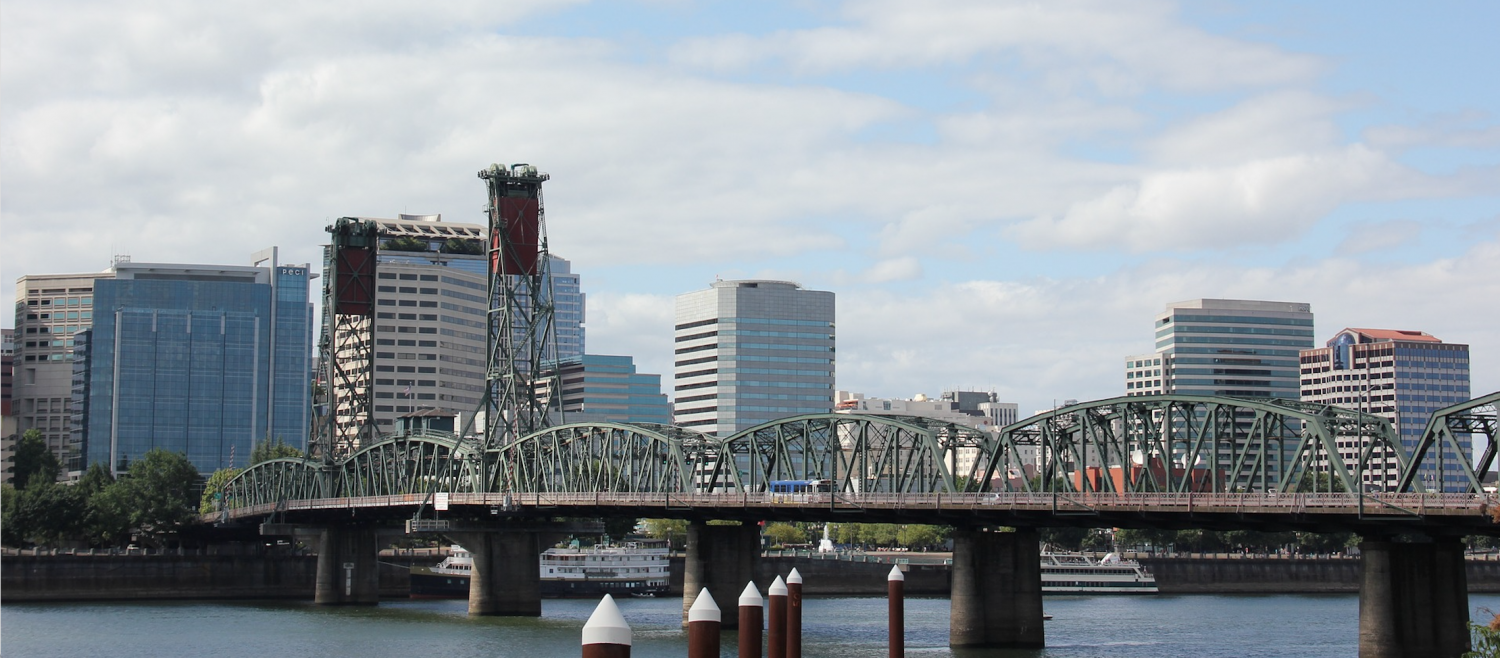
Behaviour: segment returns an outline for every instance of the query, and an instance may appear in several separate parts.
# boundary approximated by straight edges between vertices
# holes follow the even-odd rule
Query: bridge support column
[[[376,605],[379,600],[379,586],[377,534],[375,528],[344,526],[329,526],[321,530],[318,540],[318,555],[314,603],[324,605]]]
[[[469,599],[469,615],[474,616],[541,616],[539,539],[536,531],[516,531],[457,533],[451,536],[473,554]]]
[[[758,525],[747,523],[736,526],[708,525],[700,521],[693,521],[688,526],[684,578],[683,623],[687,625],[687,614],[702,589],[707,586],[721,610],[721,627],[725,629],[738,628],[738,604],[737,595],[754,577],[756,565],[760,557],[760,534]]]
[[[1459,656],[1470,649],[1468,603],[1463,544],[1455,539],[1427,543],[1404,543],[1388,541],[1365,541],[1360,544],[1363,571],[1359,609],[1359,658],[1443,658]]]
[[[1035,529],[1021,528],[1014,532],[991,532],[975,530],[956,530],[953,535],[951,579],[950,647],[968,647],[1043,648],[1045,643],[1041,591],[1039,539]]]

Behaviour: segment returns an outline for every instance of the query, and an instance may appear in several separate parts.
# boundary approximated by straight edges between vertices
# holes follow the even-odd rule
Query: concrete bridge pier
[[[687,625],[687,614],[703,587],[708,587],[721,611],[721,629],[738,628],[738,594],[754,577],[761,550],[760,531],[758,525],[747,523],[736,525],[708,525],[701,521],[692,521],[688,527],[683,592],[683,624]]]
[[[1019,528],[1014,532],[996,532],[974,529],[959,529],[954,531],[951,576],[950,647],[1042,648],[1045,644],[1042,607],[1039,539],[1035,528]]]
[[[375,528],[354,526],[328,526],[319,530],[317,568],[315,588],[315,603],[323,605],[374,605],[379,603],[379,585],[377,532]]]
[[[1359,658],[1444,658],[1460,656],[1470,649],[1468,599],[1463,543],[1456,539],[1442,539],[1434,542],[1410,543],[1381,540],[1367,540],[1360,543],[1363,570],[1359,609]]]
[[[538,533],[533,530],[507,530],[503,531],[450,533],[450,537],[470,551],[473,557],[468,609],[471,616],[541,616],[540,577],[540,543]]]

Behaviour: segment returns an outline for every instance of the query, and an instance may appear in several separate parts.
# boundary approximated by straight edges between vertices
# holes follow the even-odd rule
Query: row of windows
[[[390,272],[379,272],[378,278],[384,280],[398,280],[425,281],[434,281],[438,280],[438,276],[425,274],[421,275],[406,273],[399,274]],[[448,277],[442,277],[445,279]]]
[[[92,305],[92,297],[88,296],[83,297],[59,298],[55,300],[55,305],[53,299],[28,300],[27,304],[30,306],[87,306]],[[34,290],[29,293],[34,296],[39,292]]]
[[[1249,316],[1201,315],[1178,314],[1161,320],[1159,324],[1169,324],[1173,322],[1174,316],[1176,322],[1248,324],[1298,326],[1313,327],[1313,319],[1291,318],[1276,318]]]
[[[1232,326],[1196,326],[1179,324],[1175,327],[1168,327],[1158,330],[1155,335],[1159,338],[1173,334],[1202,333],[1225,334],[1270,335],[1295,336],[1311,338],[1315,335],[1313,330]]]

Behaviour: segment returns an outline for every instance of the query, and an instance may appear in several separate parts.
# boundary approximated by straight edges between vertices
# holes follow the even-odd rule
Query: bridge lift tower
[[[380,228],[374,221],[344,216],[326,229],[333,237],[325,250],[322,332],[319,348],[320,360],[320,379],[325,387],[310,452],[327,462],[372,444],[377,437],[374,415],[374,331],[377,257]]]
[[[529,164],[515,164],[507,168],[494,163],[477,174],[487,183],[489,198],[487,207],[489,239],[486,392],[482,404],[485,446],[501,447],[562,420],[558,382],[547,382],[547,363],[556,359],[555,345],[554,300],[541,184],[551,177]]]

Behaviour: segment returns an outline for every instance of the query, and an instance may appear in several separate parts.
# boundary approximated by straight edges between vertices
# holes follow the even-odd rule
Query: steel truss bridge
[[[226,484],[222,520],[281,517],[305,520],[623,515],[734,519],[796,519],[1043,526],[1192,527],[1356,531],[1376,535],[1415,531],[1449,534],[1500,534],[1500,501],[1484,492],[1477,474],[1487,472],[1496,457],[1498,392],[1436,412],[1414,449],[1408,451],[1385,418],[1336,407],[1295,402],[1173,395],[1111,398],[1056,409],[990,433],[926,418],[849,414],[804,415],[775,421],[720,438],[676,426],[579,423],[548,427],[494,448],[473,437],[419,431],[386,437],[336,462],[280,458],[254,465]],[[786,480],[824,480],[828,492],[788,493],[771,491],[770,482]],[[1425,492],[1422,482],[1430,477],[1461,476],[1463,491]],[[1476,464],[1467,458],[1464,436],[1484,437],[1489,445]],[[1371,487],[1369,475],[1396,486]],[[433,514],[439,498],[449,511]]]

